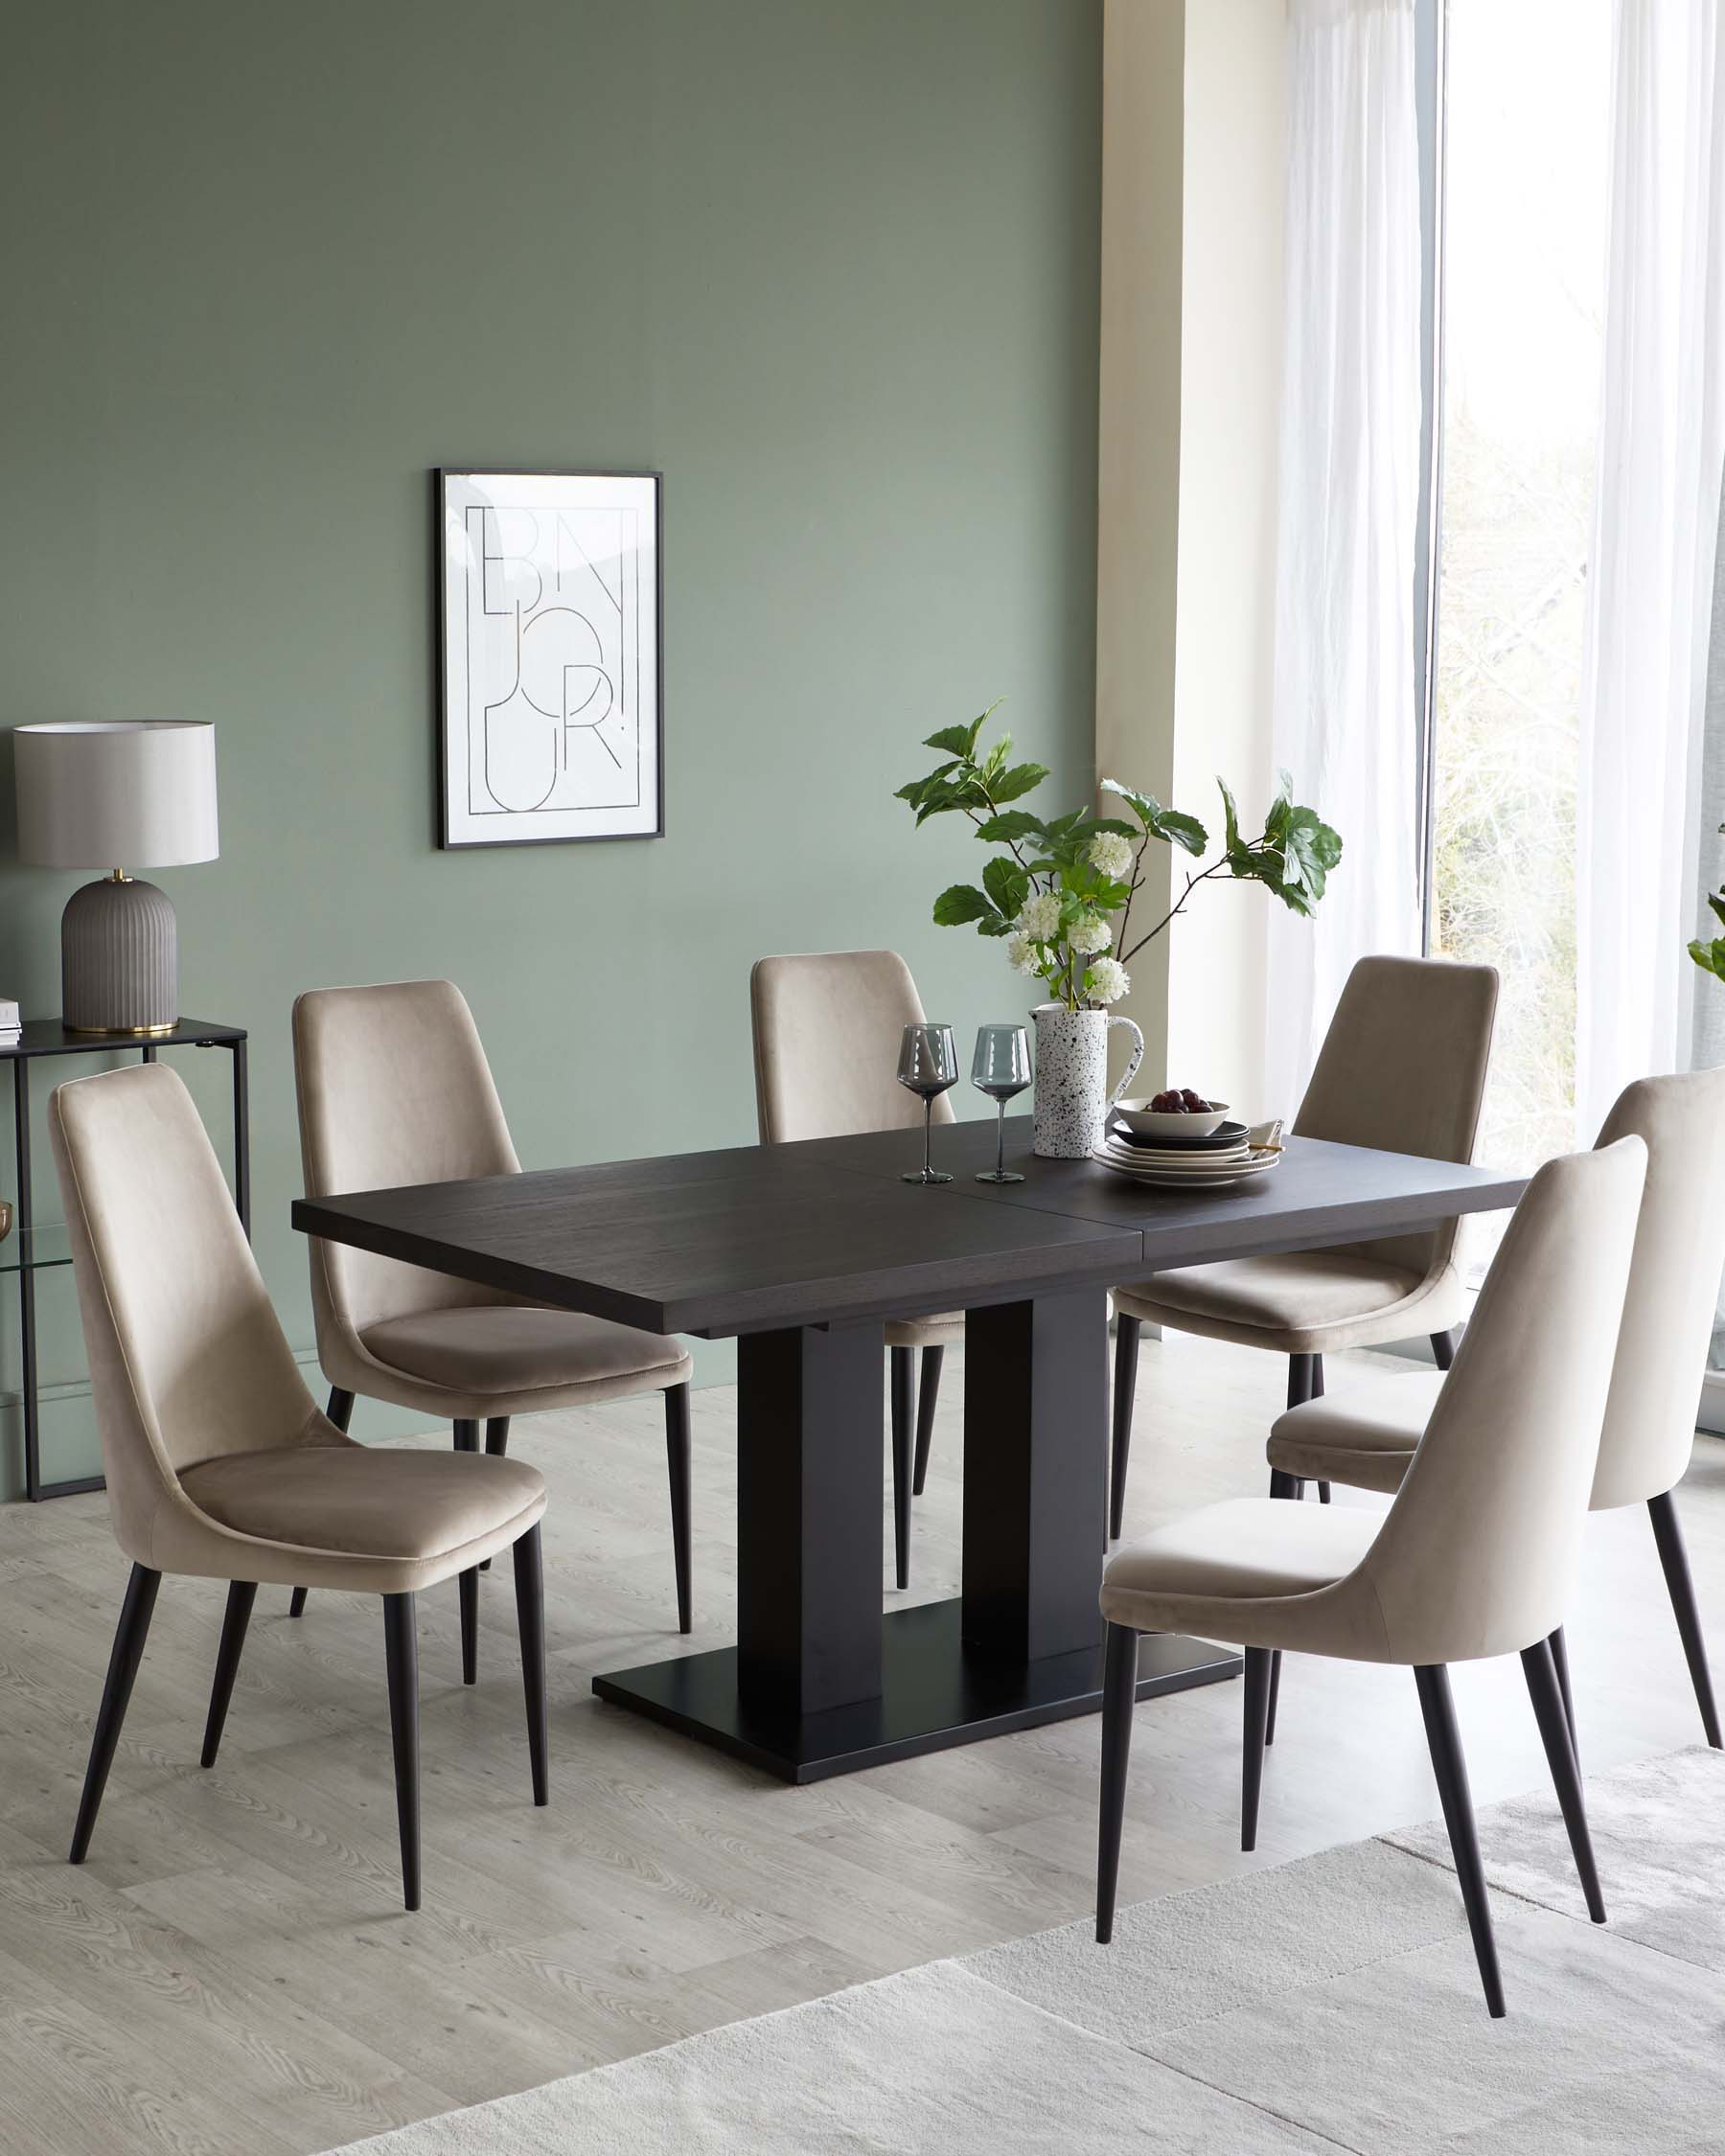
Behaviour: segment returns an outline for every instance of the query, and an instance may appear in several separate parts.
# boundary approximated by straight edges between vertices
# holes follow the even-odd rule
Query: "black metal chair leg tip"
[[[1112,1921],[1105,1921],[1099,1918],[1096,1925],[1095,1936],[1096,1943],[1104,1945],[1112,1943],[1113,1930]]]
[[[306,1605],[308,1591],[303,1588],[295,1588],[292,1592],[288,1616],[294,1619],[302,1616]]]

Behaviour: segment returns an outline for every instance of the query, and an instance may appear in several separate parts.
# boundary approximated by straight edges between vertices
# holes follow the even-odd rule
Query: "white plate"
[[[1211,1150],[1199,1155],[1184,1149],[1148,1147],[1125,1142],[1109,1136],[1101,1140],[1101,1149],[1119,1160],[1158,1166],[1172,1164],[1199,1169],[1243,1161],[1251,1157],[1252,1149],[1244,1140],[1236,1146]]]
[[[1117,1137],[1110,1134],[1101,1138],[1098,1149],[1123,1163],[1159,1166],[1172,1165],[1200,1172],[1206,1169],[1245,1160],[1252,1157],[1253,1149],[1243,1140],[1236,1146],[1197,1153],[1184,1149],[1145,1147]]]
[[[1220,1187],[1249,1180],[1273,1170],[1282,1158],[1278,1152],[1264,1153],[1224,1168],[1205,1172],[1186,1169],[1143,1168],[1123,1164],[1099,1149],[1092,1157],[1093,1160],[1127,1180],[1162,1189],[1203,1189]]]

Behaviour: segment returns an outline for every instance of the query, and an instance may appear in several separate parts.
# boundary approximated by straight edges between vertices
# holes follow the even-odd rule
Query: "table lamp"
[[[214,726],[209,722],[137,722],[32,724],[13,729],[19,859],[34,866],[107,868],[110,874],[75,891],[62,916],[62,1022],[69,1031],[149,1037],[172,1032],[178,1021],[177,932],[172,906],[160,888],[128,874],[126,866],[161,867],[214,860],[218,854]]]

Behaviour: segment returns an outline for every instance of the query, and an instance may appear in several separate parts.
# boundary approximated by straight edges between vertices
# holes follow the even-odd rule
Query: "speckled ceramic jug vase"
[[[1133,1021],[1099,1010],[1070,1011],[1064,1004],[1050,1003],[1035,1008],[1036,1052],[1033,1151],[1038,1157],[1053,1158],[1087,1158],[1103,1135],[1109,1109],[1126,1091],[1142,1059],[1145,1043]],[[1110,1026],[1125,1026],[1135,1043],[1126,1072],[1111,1093],[1107,1085],[1107,1040]]]

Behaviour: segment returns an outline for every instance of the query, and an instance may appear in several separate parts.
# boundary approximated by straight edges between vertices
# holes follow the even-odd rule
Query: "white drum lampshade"
[[[177,938],[172,906],[159,888],[129,876],[129,868],[176,865],[214,860],[218,852],[214,725],[206,722],[29,724],[13,730],[19,856],[25,863],[53,867],[102,867],[111,874],[73,894],[62,918],[62,1023],[75,1031],[149,1035],[172,1032],[178,1021]]]

